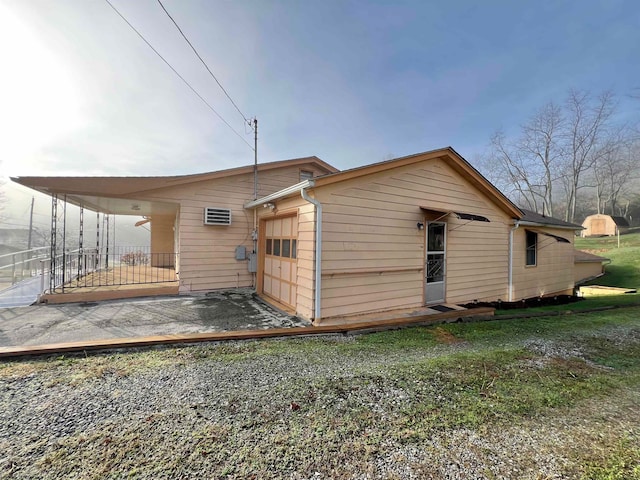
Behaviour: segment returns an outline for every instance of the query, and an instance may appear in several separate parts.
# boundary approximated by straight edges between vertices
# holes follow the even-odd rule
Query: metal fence
[[[49,253],[49,247],[41,247],[32,249],[20,251],[0,256],[0,284],[13,285],[29,278],[37,276],[42,273],[43,263],[48,263]]]
[[[50,292],[54,292],[77,288],[147,284],[172,282],[176,281],[175,267],[178,254],[174,252],[166,253],[151,252],[149,247],[112,247],[110,251],[91,249],[69,251],[56,255],[50,280]]]

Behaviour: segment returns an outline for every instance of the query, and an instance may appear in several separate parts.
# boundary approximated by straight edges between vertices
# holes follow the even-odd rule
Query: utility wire
[[[247,124],[251,125],[250,120],[246,117],[214,74],[206,63],[180,27],[175,20],[167,10],[163,4],[161,0],[157,0],[157,1],[165,13],[173,23],[184,39],[191,48],[195,54],[224,93],[229,100],[230,101]]]
[[[109,0],[104,0],[125,22],[153,51],[187,86],[227,127],[233,131],[235,135],[239,137],[252,151],[255,148],[223,118],[195,89],[150,43],[118,10]]]

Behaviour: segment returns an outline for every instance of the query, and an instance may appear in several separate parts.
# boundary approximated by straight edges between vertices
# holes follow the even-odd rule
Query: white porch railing
[[[37,276],[43,272],[42,261],[48,262],[50,247],[39,247],[33,249],[20,251],[4,255],[0,255],[0,284],[7,286],[14,285],[29,278]]]

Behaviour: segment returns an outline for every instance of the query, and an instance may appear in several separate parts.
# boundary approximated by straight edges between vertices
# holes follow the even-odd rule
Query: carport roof
[[[164,188],[253,172],[254,165],[189,175],[167,176],[145,176],[73,177],[11,177],[12,181],[47,194],[67,194],[94,195],[118,197]],[[258,164],[258,171],[265,171],[286,166],[312,163],[329,173],[338,172],[336,168],[314,156],[288,160]]]
[[[42,177],[28,176],[10,178],[14,182],[48,195],[66,195],[67,202],[78,205],[82,204],[86,208],[112,214],[146,215],[175,213],[178,205],[167,202],[136,200],[137,195],[155,190],[243,174],[253,173],[254,165],[247,166],[196,174],[172,176],[153,176],[137,177],[133,176],[87,177]],[[313,164],[328,173],[338,172],[336,168],[314,156],[258,164],[258,172],[289,166]]]

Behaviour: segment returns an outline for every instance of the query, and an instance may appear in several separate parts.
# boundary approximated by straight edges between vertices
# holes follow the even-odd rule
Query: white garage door
[[[266,221],[265,230],[266,241],[265,248],[263,282],[263,293],[284,304],[295,309],[296,301],[297,259],[297,217],[288,217]]]

